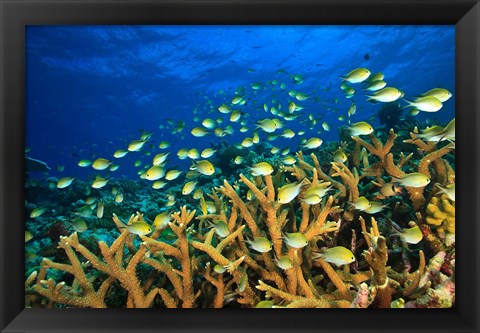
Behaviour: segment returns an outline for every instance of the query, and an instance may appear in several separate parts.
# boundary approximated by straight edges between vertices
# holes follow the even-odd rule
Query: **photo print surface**
[[[449,308],[455,305],[455,26],[163,26],[27,26],[26,33],[25,308]]]

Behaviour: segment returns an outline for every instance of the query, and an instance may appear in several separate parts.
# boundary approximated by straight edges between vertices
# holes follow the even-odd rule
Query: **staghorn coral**
[[[109,245],[104,241],[81,243],[76,233],[60,238],[58,246],[68,259],[59,263],[45,257],[38,271],[29,274],[26,281],[26,304],[56,307],[108,307],[107,297],[113,289],[126,295],[121,306],[131,308],[159,307],[178,308],[209,307],[220,308],[230,306],[254,307],[263,300],[269,300],[277,307],[300,308],[304,307],[325,308],[407,307],[442,306],[454,304],[454,254],[439,255],[446,247],[446,240],[437,235],[442,232],[452,233],[455,206],[430,188],[407,188],[408,199],[400,197],[394,206],[408,206],[411,201],[426,242],[433,251],[432,258],[426,258],[423,251],[416,251],[419,259],[404,258],[409,263],[403,271],[397,271],[389,266],[390,229],[365,213],[351,208],[349,204],[365,193],[371,180],[384,184],[391,177],[399,177],[419,169],[427,170],[433,181],[442,184],[454,182],[454,171],[442,157],[451,149],[438,150],[434,145],[411,141],[418,147],[424,147],[426,155],[421,159],[418,168],[411,161],[413,154],[394,156],[396,134],[391,130],[385,144],[371,134],[369,142],[354,136],[354,150],[364,155],[346,162],[321,163],[316,154],[305,157],[301,151],[297,153],[298,163],[291,166],[279,166],[272,175],[249,177],[241,173],[238,180],[228,180],[206,193],[215,209],[197,211],[186,206],[171,214],[170,222],[148,235],[136,235],[124,227],[136,222],[148,223],[148,218],[137,212],[124,223],[113,213],[113,221],[118,229],[118,235]],[[355,254],[356,262],[338,267],[311,254],[333,246],[345,246]],[[300,193],[289,203],[281,204],[277,201],[278,191],[284,184],[304,180]],[[319,185],[333,187],[316,205],[304,201],[306,191]],[[272,250],[265,252],[258,252],[250,248],[245,241],[265,236],[272,244]],[[288,246],[284,233],[301,233],[308,245],[298,248]],[[224,221],[228,230],[228,235],[219,235],[214,227],[208,230],[207,225],[214,225]],[[278,264],[278,258],[288,258],[292,266],[281,268]],[[425,196],[431,199],[426,211],[422,209]],[[434,272],[446,264],[449,274]],[[419,266],[410,273],[410,266]],[[252,193],[252,198],[247,198],[246,192]]]

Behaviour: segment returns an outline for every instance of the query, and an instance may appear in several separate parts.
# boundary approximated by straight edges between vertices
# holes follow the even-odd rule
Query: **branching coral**
[[[305,157],[301,151],[297,153],[298,164],[276,168],[277,172],[268,175],[248,177],[242,173],[236,181],[226,180],[207,194],[214,209],[189,210],[186,206],[171,214],[169,222],[148,235],[138,235],[128,227],[133,223],[148,223],[141,213],[132,214],[126,223],[113,213],[113,220],[119,231],[118,237],[109,245],[103,241],[98,242],[99,251],[95,255],[87,245],[82,245],[76,233],[60,239],[58,247],[66,253],[68,263],[44,259],[39,270],[28,277],[25,284],[29,302],[33,304],[40,297],[51,306],[89,307],[108,308],[107,296],[113,288],[121,289],[126,299],[122,306],[132,308],[160,307],[177,308],[209,307],[222,308],[233,302],[244,307],[255,307],[261,300],[269,300],[278,307],[353,308],[404,306],[446,305],[454,303],[453,279],[454,260],[448,261],[451,273],[441,275],[433,273],[449,254],[434,257],[428,261],[423,251],[416,251],[418,268],[410,273],[410,266],[399,272],[388,266],[391,238],[390,229],[365,212],[353,209],[349,203],[356,202],[371,179],[382,185],[394,178],[400,178],[415,170],[432,177],[432,181],[445,185],[454,181],[454,171],[443,158],[452,148],[440,148],[412,137],[408,144],[414,144],[425,153],[417,166],[411,163],[412,154],[394,156],[396,134],[391,130],[384,145],[375,135],[369,135],[369,141],[353,136],[357,156],[348,161],[321,163],[315,154]],[[426,243],[435,254],[445,248],[442,238],[432,233],[454,233],[455,205],[432,189],[406,187]],[[322,254],[324,248],[345,246],[355,254],[356,262],[337,266]],[[288,203],[282,204],[278,199],[280,189],[292,182],[300,183],[299,191]],[[259,252],[249,245],[253,240],[262,238],[273,245]],[[313,202],[306,200],[307,194],[318,188],[329,189]],[[287,240],[286,234],[293,234],[305,243],[295,244]],[[221,233],[214,227],[220,224],[227,227]],[[425,195],[430,201],[424,214]],[[166,238],[167,233],[173,237],[173,241]]]

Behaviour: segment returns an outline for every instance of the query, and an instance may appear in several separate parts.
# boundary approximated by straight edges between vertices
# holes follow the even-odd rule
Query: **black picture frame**
[[[0,327],[2,332],[125,331],[193,331],[200,332],[224,331],[258,331],[385,332],[428,332],[479,332],[479,277],[479,231],[480,183],[479,179],[480,77],[480,4],[476,1],[361,1],[304,1],[191,0],[171,1],[100,0],[96,1],[1,0],[1,96],[0,131],[1,135],[0,156],[0,252],[1,279]],[[24,173],[25,39],[25,25],[119,24],[373,24],[443,24],[456,25],[456,113],[459,147],[456,151],[458,193],[457,211],[456,304],[454,309],[402,310],[252,310],[240,309],[206,310],[152,310],[24,309],[24,244],[22,238],[24,227],[24,206],[23,193],[25,177]]]

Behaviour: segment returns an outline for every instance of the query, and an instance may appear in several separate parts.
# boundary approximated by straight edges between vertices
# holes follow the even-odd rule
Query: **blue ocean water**
[[[352,99],[347,99],[339,87],[342,80],[339,77],[358,67],[367,67],[373,73],[382,72],[388,85],[401,89],[409,100],[437,86],[448,89],[454,96],[436,113],[420,112],[415,118],[426,126],[438,123],[443,125],[455,116],[455,26],[28,26],[26,30],[26,146],[30,149],[27,156],[46,162],[52,169],[49,176],[89,179],[100,173],[90,168],[81,168],[77,164],[80,159],[94,160],[100,156],[114,160],[112,156],[117,149],[126,149],[129,142],[140,138],[142,131],[153,132],[147,147],[114,162],[121,167],[107,176],[138,179],[137,170],[151,163],[152,157],[159,152],[158,145],[163,139],[171,143],[169,169],[177,166],[186,170],[191,162],[177,159],[176,153],[180,148],[197,148],[199,151],[223,140],[228,146],[240,143],[247,136],[251,137],[257,120],[275,117],[264,111],[264,103],[268,108],[280,104],[286,111],[289,100],[305,107],[296,120],[285,122],[285,127],[294,131],[305,130],[307,134],[289,139],[279,138],[269,143],[281,149],[289,146],[293,154],[302,138],[320,137],[324,142],[339,140],[337,128],[348,121],[347,111],[353,99],[358,107],[350,122],[367,121],[378,131],[382,130],[377,114],[383,103],[368,103],[361,85],[355,85],[356,92]],[[238,107],[250,131],[244,134],[238,130],[243,125],[229,121],[229,115],[221,114],[217,110],[222,103],[229,104],[238,88],[244,88],[245,105]],[[202,119],[222,117],[223,123],[218,126],[224,128],[230,124],[234,132],[221,138],[211,135],[195,138],[190,132],[193,127],[201,126]],[[291,89],[309,95],[310,98],[302,103],[287,94]],[[185,121],[185,128],[181,133],[171,134],[176,122]],[[260,82],[261,88],[256,93],[251,88],[252,83]],[[294,82],[294,75],[302,75],[304,81],[300,84]],[[136,160],[143,161],[138,169],[133,165]],[[323,130],[322,123],[328,123],[330,131]],[[337,118],[342,115],[347,119],[345,122]],[[266,141],[265,133],[261,133],[261,140]]]

